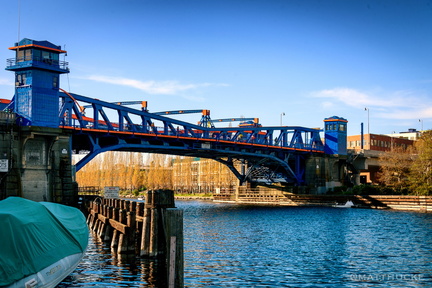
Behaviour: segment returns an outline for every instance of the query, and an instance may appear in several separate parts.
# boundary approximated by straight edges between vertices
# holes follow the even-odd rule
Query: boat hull
[[[4,287],[11,288],[52,288],[56,286],[65,278],[74,271],[82,259],[85,253],[78,253],[66,257],[54,263],[40,271],[39,272],[26,277],[19,280],[10,285]]]
[[[72,207],[50,202],[36,202],[18,197],[10,197],[0,202],[0,236],[0,287],[48,288],[54,287],[72,272],[77,266],[86,252],[89,235],[85,217],[79,209]]]

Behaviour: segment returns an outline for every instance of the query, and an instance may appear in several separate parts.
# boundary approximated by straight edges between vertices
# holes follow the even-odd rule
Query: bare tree
[[[385,152],[380,155],[379,159],[380,167],[380,171],[378,174],[379,183],[380,182],[385,185],[393,188],[396,192],[401,192],[409,188],[409,176],[411,164],[413,163],[413,152],[412,147],[405,149],[401,147],[394,147],[391,151]]]

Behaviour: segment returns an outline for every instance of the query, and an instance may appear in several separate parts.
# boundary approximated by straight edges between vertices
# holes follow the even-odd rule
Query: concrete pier
[[[31,126],[20,126],[16,125],[15,113],[0,112],[0,200],[12,196],[18,196],[35,201],[47,201],[65,204],[75,206],[77,202],[77,186],[74,181],[73,169],[71,163],[70,139],[69,135],[59,128],[55,128]]]

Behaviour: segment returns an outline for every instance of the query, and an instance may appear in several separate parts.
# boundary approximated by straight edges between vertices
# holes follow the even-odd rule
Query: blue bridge
[[[285,182],[303,183],[304,168],[301,160],[310,153],[324,153],[324,146],[320,137],[320,130],[302,127],[263,127],[255,123],[240,127],[231,127],[219,128],[215,127],[207,109],[202,111],[201,121],[197,125],[174,119],[155,113],[148,112],[144,106],[142,110],[133,109],[120,105],[101,101],[63,91],[60,95],[63,104],[60,113],[59,127],[72,131],[72,149],[79,151],[83,150],[89,152],[76,166],[77,171],[99,153],[112,150],[123,151],[136,151],[208,158],[225,163],[241,181],[252,181],[264,178],[268,180],[283,178]],[[243,175],[235,169],[233,160],[246,161],[249,167],[247,173]],[[82,107],[79,103],[84,103],[91,107],[91,117],[84,116]],[[108,117],[107,110],[115,111],[115,118]]]
[[[3,104],[3,110],[16,115],[16,124],[21,127],[39,127],[49,129],[59,129],[59,135],[70,137],[68,155],[85,151],[86,156],[75,165],[76,172],[100,153],[108,151],[131,151],[211,158],[228,166],[241,183],[248,182],[284,182],[293,185],[305,185],[306,160],[311,157],[325,157],[325,155],[346,155],[346,119],[334,116],[324,119],[325,127],[323,137],[321,129],[292,126],[277,126],[267,127],[258,123],[258,119],[210,119],[210,110],[186,110],[155,112],[149,112],[145,101],[135,101],[112,103],[68,92],[59,88],[59,74],[69,73],[68,62],[59,61],[59,55],[66,52],[57,46],[47,41],[37,41],[29,39],[24,39],[9,49],[16,52],[16,57],[8,60],[6,69],[15,72],[15,95],[8,104]],[[197,125],[169,117],[171,114],[200,113],[200,120]],[[234,120],[241,121],[238,127],[216,127],[216,124]],[[237,171],[235,161],[244,163],[242,171]],[[125,106],[129,104],[141,104],[141,109],[135,109]]]

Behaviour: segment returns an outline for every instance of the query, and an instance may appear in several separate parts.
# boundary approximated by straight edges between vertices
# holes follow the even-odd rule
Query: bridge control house
[[[1,187],[0,199],[15,195],[37,201],[49,201],[70,204],[76,203],[76,184],[73,180],[70,150],[70,137],[59,128],[59,84],[60,74],[69,73],[68,63],[60,60],[60,54],[67,53],[58,46],[46,41],[37,41],[29,39],[24,39],[8,49],[15,51],[15,57],[7,60],[6,70],[15,72],[15,95],[9,103],[2,102],[3,110],[0,114],[0,132],[2,136],[0,144],[0,155],[4,164],[0,173]]]

